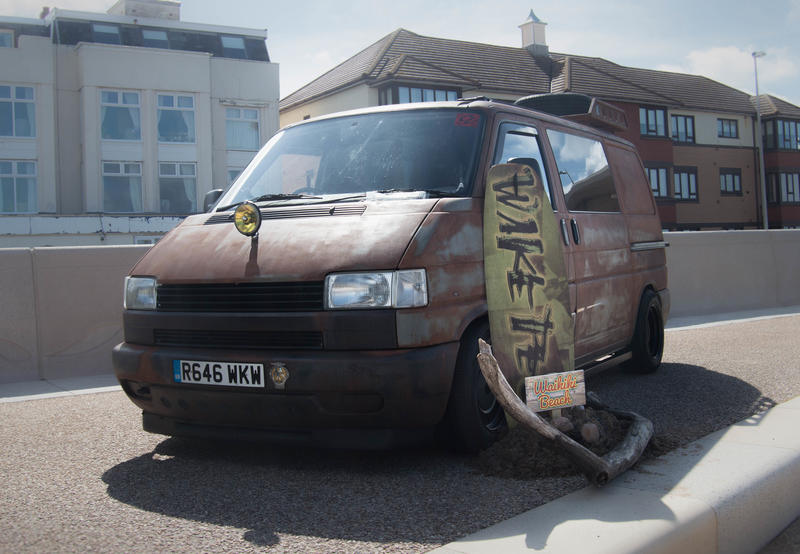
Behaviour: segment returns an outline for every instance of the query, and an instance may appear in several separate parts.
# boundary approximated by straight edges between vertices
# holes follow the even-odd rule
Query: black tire
[[[661,363],[664,345],[664,328],[661,303],[657,294],[652,289],[646,289],[642,296],[637,316],[636,326],[631,344],[632,359],[625,363],[625,368],[638,373],[651,373],[656,371]]]
[[[462,338],[453,379],[449,401],[445,416],[439,430],[440,436],[449,447],[459,452],[476,453],[488,447],[505,435],[507,428],[505,413],[487,385],[477,362],[478,346],[478,337],[489,341],[489,326],[486,321],[468,330]]]

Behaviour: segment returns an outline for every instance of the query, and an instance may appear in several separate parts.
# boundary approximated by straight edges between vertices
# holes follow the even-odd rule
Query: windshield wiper
[[[289,193],[276,193],[274,194],[266,194],[247,200],[247,201],[255,203],[276,200],[301,199],[320,199],[321,197],[307,194]],[[217,209],[216,211],[226,211],[232,208],[236,207],[245,202],[246,201],[241,201]]]

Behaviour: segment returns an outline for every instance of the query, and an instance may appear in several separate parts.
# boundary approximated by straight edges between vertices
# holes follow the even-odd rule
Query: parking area
[[[139,411],[117,390],[103,392],[0,403],[0,439],[3,451],[0,466],[6,482],[0,500],[0,551],[265,551],[351,552],[360,551],[415,552],[427,551],[586,486],[582,476],[538,468],[538,473],[492,471],[501,464],[484,463],[429,447],[386,452],[363,452],[302,449],[249,444],[197,443],[141,432]],[[614,407],[636,411],[654,421],[658,444],[665,449],[697,439],[757,412],[800,395],[800,314],[761,320],[667,331],[664,365],[656,375],[637,376],[614,370],[588,378],[587,386]]]

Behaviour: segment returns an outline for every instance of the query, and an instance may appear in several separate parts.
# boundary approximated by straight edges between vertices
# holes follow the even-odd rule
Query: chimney
[[[107,14],[146,18],[176,20],[180,20],[180,10],[181,2],[176,0],[119,0],[107,10]]]
[[[520,26],[522,37],[522,46],[528,50],[534,56],[549,56],[549,49],[546,43],[545,36],[545,26],[548,24],[538,19],[532,9],[527,19]]]

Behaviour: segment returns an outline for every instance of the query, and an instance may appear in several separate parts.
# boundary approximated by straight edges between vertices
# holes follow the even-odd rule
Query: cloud
[[[661,65],[656,69],[702,75],[750,93],[754,93],[755,83],[752,52],[735,46],[718,46],[707,49],[691,51],[680,64]],[[766,51],[767,55],[758,59],[759,92],[769,92],[770,87],[777,87],[789,80],[796,78],[800,73],[800,68],[786,49],[771,49]]]

